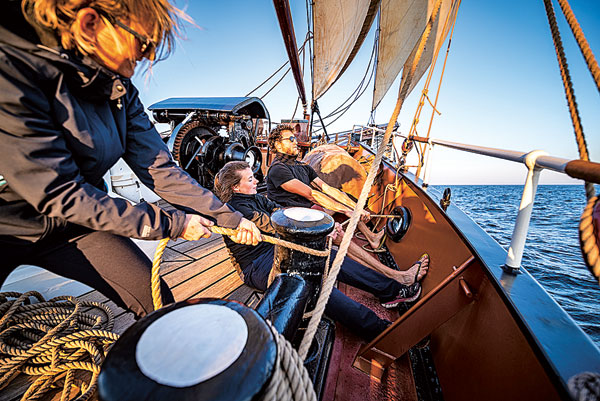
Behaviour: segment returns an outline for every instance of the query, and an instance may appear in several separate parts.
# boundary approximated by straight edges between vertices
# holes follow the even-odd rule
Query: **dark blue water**
[[[540,185],[537,191],[522,264],[569,314],[592,339],[600,347],[600,287],[597,281],[586,268],[579,249],[578,230],[579,219],[586,202],[583,185]],[[508,249],[523,188],[517,185],[457,185],[451,186],[453,204],[459,207],[495,239],[503,248]],[[447,186],[433,186],[440,191]]]

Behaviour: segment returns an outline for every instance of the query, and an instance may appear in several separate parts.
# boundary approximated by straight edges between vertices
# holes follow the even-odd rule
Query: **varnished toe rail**
[[[472,302],[475,301],[484,277],[484,272],[474,262],[475,258],[471,256],[436,287],[429,292],[425,296],[375,339],[361,348],[356,356],[353,366],[375,378],[381,378],[386,368],[397,359]]]

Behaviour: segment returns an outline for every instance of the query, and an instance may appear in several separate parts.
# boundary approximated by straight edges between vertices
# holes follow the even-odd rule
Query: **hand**
[[[201,238],[209,238],[212,233],[208,227],[213,226],[213,222],[209,220],[198,215],[192,214],[186,214],[184,225],[184,229],[180,237],[185,239],[193,241],[197,240]]]
[[[341,224],[340,224],[336,222],[333,231],[327,236],[331,237],[334,244],[337,245],[340,243],[344,234]]]
[[[361,219],[364,223],[368,222],[371,218],[370,213],[368,211],[364,210],[361,213]]]
[[[230,239],[235,242],[245,245],[257,245],[261,238],[261,234],[259,230],[254,223],[244,218],[242,218],[238,227],[237,228],[238,232],[235,236],[231,236]]]

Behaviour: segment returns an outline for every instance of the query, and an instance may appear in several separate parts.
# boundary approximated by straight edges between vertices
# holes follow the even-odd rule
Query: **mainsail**
[[[320,0],[315,2],[312,8],[314,37],[314,61],[313,96],[315,100],[324,94],[327,90],[341,75],[355,56],[371,26],[381,0]]]
[[[378,50],[378,56],[373,97],[372,109],[376,108],[395,80],[420,38],[431,15],[435,0],[383,0],[381,5],[380,32]]]

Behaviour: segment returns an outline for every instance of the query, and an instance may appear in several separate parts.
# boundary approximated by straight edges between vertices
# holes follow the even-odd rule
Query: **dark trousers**
[[[70,226],[68,230],[33,243],[19,240],[13,237],[0,237],[0,254],[2,258],[0,270],[0,285],[12,271],[21,264],[29,264],[41,267],[52,272],[85,284],[97,290],[121,307],[132,311],[137,317],[141,317],[154,310],[152,301],[150,280],[152,263],[148,258],[130,239],[104,232],[96,232],[77,226]],[[161,279],[161,292],[164,305],[175,301],[167,285]]]
[[[336,288],[334,288],[325,309],[327,315],[347,327],[355,334],[368,341],[374,338],[389,326],[390,322],[379,318],[372,310],[348,297]],[[338,277],[339,281],[368,292],[378,297],[383,303],[392,299],[399,293],[400,284],[346,257],[343,263]],[[244,279],[247,284],[262,291],[266,290],[269,274],[273,264],[274,248],[263,254],[252,263],[243,269]],[[332,264],[336,252],[332,250],[330,261]]]

